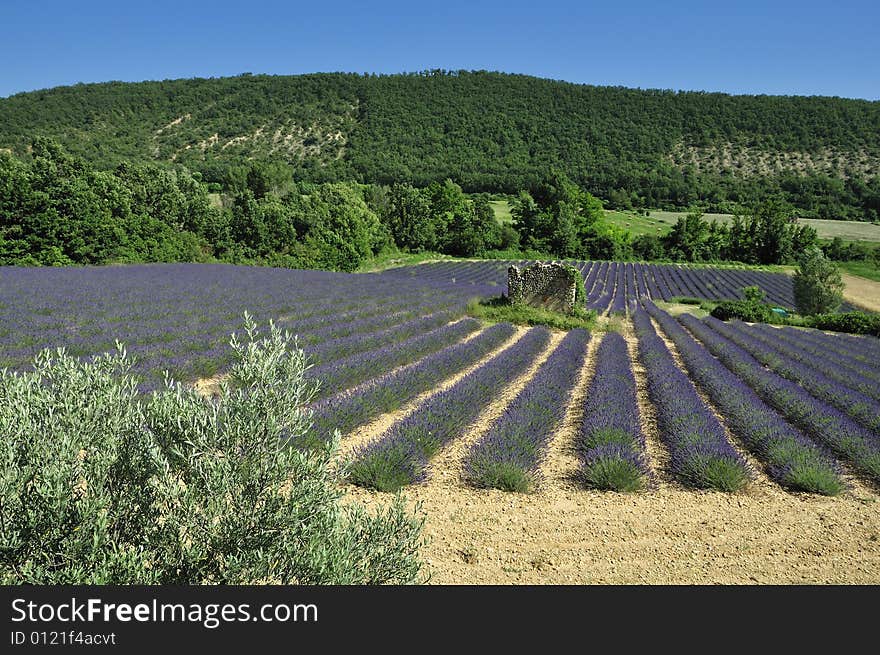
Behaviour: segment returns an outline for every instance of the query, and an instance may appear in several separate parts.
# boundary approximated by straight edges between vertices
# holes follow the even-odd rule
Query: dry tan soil
[[[418,502],[426,516],[425,533],[428,542],[422,553],[431,582],[437,584],[876,584],[880,583],[880,491],[848,476],[850,490],[835,498],[786,492],[761,473],[759,463],[748,457],[758,471],[755,481],[739,494],[683,490],[666,471],[668,453],[658,436],[640,365],[634,365],[647,440],[647,453],[657,482],[652,490],[635,494],[589,491],[577,484],[574,442],[580,408],[592,378],[599,333],[590,342],[586,361],[569,400],[567,415],[552,441],[541,469],[542,479],[536,491],[529,494],[473,489],[460,480],[461,460],[469,446],[504,409],[558,343],[558,334],[527,373],[514,381],[476,421],[469,432],[434,458],[427,482],[407,488],[404,493],[413,506]],[[341,441],[341,456],[374,439],[432,395],[454,383],[468,371],[463,371],[398,411],[378,418]],[[346,485],[347,498],[374,508],[391,500],[391,495]],[[526,331],[521,328],[511,339],[470,368],[475,368],[516,342]],[[209,380],[201,392],[212,392],[218,380]],[[622,330],[634,349],[628,324]]]
[[[843,273],[842,278],[846,285],[844,293],[845,298],[853,303],[875,312],[880,312],[880,283],[869,279]]]
[[[829,498],[762,489],[736,494],[700,492],[670,488],[635,494],[585,491],[565,483],[530,495],[469,489],[457,484],[429,482],[406,490],[407,498],[422,503],[427,516],[425,532],[430,541],[423,552],[433,584],[743,584],[836,583],[877,584],[880,580],[880,506],[876,493]],[[351,487],[352,497],[368,504],[384,501],[390,496]]]

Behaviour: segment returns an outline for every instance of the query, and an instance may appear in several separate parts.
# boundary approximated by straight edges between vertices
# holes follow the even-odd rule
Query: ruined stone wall
[[[520,303],[557,312],[570,313],[575,305],[576,287],[566,266],[558,263],[540,263],[521,269],[517,266],[510,266],[508,270],[508,297],[512,303]]]

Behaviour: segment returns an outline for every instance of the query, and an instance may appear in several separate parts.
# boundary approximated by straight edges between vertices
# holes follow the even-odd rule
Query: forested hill
[[[346,180],[385,183],[407,181],[420,186],[450,177],[469,191],[514,191],[535,186],[555,166],[612,206],[685,206],[698,202],[715,209],[774,195],[784,197],[810,217],[875,219],[880,211],[880,102],[825,97],[747,96],[586,86],[498,72],[436,72],[385,76],[341,74],[290,76],[246,75],[230,78],[77,85],[14,95],[0,100],[0,146],[24,157],[34,135],[52,136],[99,167],[110,168],[125,160],[177,163],[202,172],[206,181],[222,181],[225,168],[249,158],[293,164],[296,178],[315,181]]]

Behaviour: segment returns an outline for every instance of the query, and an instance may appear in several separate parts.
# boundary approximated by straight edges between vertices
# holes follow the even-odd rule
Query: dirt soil
[[[451,476],[406,489],[407,499],[420,502],[427,517],[425,532],[430,542],[422,553],[434,584],[877,584],[880,580],[880,496],[850,492],[836,498],[790,493],[760,485],[742,493],[698,492],[665,485],[659,489],[638,494],[586,491],[572,482],[550,479],[537,493],[525,494],[469,489]],[[391,495],[350,487],[352,498],[370,505],[389,500]]]
[[[846,300],[872,311],[880,312],[880,282],[857,276],[842,273],[842,278],[846,285],[844,296]]]
[[[657,479],[653,489],[637,494],[591,491],[578,485],[574,440],[581,406],[593,372],[596,348],[602,335],[594,334],[585,366],[575,386],[564,422],[552,440],[541,470],[542,480],[535,493],[525,494],[469,488],[460,478],[460,455],[434,464],[426,483],[407,488],[404,493],[412,504],[419,503],[426,517],[425,532],[428,543],[422,554],[433,584],[880,584],[880,491],[847,475],[851,489],[835,498],[785,491],[760,472],[760,465],[751,459],[759,475],[744,491],[732,494],[684,489],[664,470],[669,456],[657,435],[652,416],[645,417],[649,459]],[[374,508],[391,500],[390,495],[347,485],[348,498]],[[643,376],[636,367],[639,396],[645,395]],[[649,405],[645,398],[639,398],[644,411]]]

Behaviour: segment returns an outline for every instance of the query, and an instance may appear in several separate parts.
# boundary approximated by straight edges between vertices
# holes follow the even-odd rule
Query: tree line
[[[466,257],[547,257],[587,259],[700,262],[726,260],[755,264],[793,263],[799,254],[818,245],[816,230],[796,222],[794,208],[776,200],[741,208],[730,225],[704,220],[698,210],[681,217],[666,236],[633,235],[606,220],[602,201],[572,181],[563,171],[554,170],[532,188],[521,190],[511,205],[512,223],[502,224],[496,218],[488,194],[469,194],[451,178],[419,188],[408,183],[370,185],[347,182],[316,183],[290,180],[284,167],[256,162],[229,168],[221,183],[205,181],[201,173],[153,164],[121,162],[112,171],[99,170],[52,139],[34,138],[26,158],[0,153],[0,265],[68,265],[146,262],[216,261],[353,272],[375,256],[385,251],[433,252]],[[832,259],[850,252],[853,247],[835,242],[823,245]]]
[[[486,196],[470,197],[450,179],[421,189],[405,184],[384,186],[339,182],[316,183],[279,180],[275,168],[257,163],[229,170],[223,185],[205,182],[200,173],[148,164],[122,162],[112,171],[99,170],[80,157],[69,154],[57,141],[43,137],[33,140],[27,159],[0,152],[0,265],[63,265],[145,262],[215,261],[343,271],[352,271],[383,250],[431,251],[460,256],[483,256],[493,249],[518,247],[518,236],[513,228],[500,226]]]
[[[202,174],[205,182],[222,184],[230,168],[246,166],[252,161],[284,166],[294,182],[337,182],[388,185],[406,183],[420,188],[452,178],[467,193],[496,192],[511,194],[536,187],[556,168],[612,208],[685,208],[698,203],[709,211],[728,212],[733,206],[777,199],[793,205],[803,217],[873,220],[880,218],[880,103],[843,98],[752,96],[588,86],[502,73],[437,70],[405,75],[318,74],[298,76],[245,75],[233,78],[170,80],[160,82],[85,84],[20,94],[0,100],[0,146],[24,156],[34,135],[51,136],[101,170],[114,170],[121,162],[181,164]],[[706,153],[726,148],[750,155],[808,155],[827,159],[831,168],[812,167],[802,158],[761,173],[736,161],[695,165],[676,163],[676,151]]]

